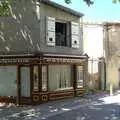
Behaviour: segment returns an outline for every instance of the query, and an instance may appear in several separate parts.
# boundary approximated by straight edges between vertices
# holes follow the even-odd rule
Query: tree
[[[89,6],[91,5],[94,4],[94,1],[90,0],[82,0]],[[70,0],[65,0],[65,3],[69,4],[73,1]],[[114,3],[120,2],[120,0],[112,0],[113,4]]]
[[[84,0],[82,1],[87,2],[85,3],[89,6],[93,4],[94,2],[90,0]],[[70,4],[71,2],[71,0],[65,0],[65,3]]]
[[[10,14],[10,0],[0,0],[0,16],[4,17],[5,16],[9,16]]]
[[[120,0],[112,0],[114,4],[115,3],[120,2]]]
[[[10,0],[0,0],[0,16],[3,16],[1,17],[5,16],[9,16],[10,14]],[[94,2],[93,0],[83,0],[88,6],[92,5]],[[72,1],[73,0],[65,0],[65,3],[70,4]],[[120,0],[111,0],[114,2],[112,3],[120,2]]]

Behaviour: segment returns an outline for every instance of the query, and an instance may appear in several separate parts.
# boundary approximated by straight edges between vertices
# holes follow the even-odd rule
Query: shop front
[[[72,97],[77,96],[81,96],[84,92],[86,88],[87,72],[87,64],[88,64],[86,56],[66,56],[54,55],[44,54],[46,55],[38,56],[26,56],[22,57],[18,56],[14,57],[2,57],[0,60],[0,101],[3,102],[14,102],[18,104],[36,104],[51,100],[55,100],[59,99]]]

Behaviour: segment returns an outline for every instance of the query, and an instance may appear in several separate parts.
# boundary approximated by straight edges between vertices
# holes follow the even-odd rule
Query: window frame
[[[85,79],[84,72],[84,65],[77,65],[76,68],[76,88],[79,89],[83,89],[85,87],[84,84],[84,77]],[[78,80],[78,71],[77,67],[81,67],[80,66],[82,67],[82,73],[83,77],[82,81],[83,79],[82,84],[84,86],[80,87],[78,83],[79,83]]]
[[[59,19],[55,19],[55,37],[56,35],[56,24],[57,22],[60,23],[66,24],[66,35],[65,33],[66,41],[66,45],[65,46],[61,45],[56,45],[56,36],[55,39],[55,46],[69,47],[71,48],[71,39],[72,41],[71,36],[71,25],[70,21],[67,21]]]
[[[58,65],[57,66],[65,65],[69,65],[70,67],[70,72],[71,72],[70,76],[71,80],[69,81],[70,83],[70,87],[66,87],[62,88],[62,86],[60,89],[60,87],[55,90],[51,90],[49,83],[49,81],[48,82],[48,90],[50,91],[54,91],[67,90],[74,89],[74,88],[73,84],[74,86],[73,79],[73,74],[72,69],[73,71],[72,67],[74,67],[70,64],[50,64],[48,65],[52,66],[50,65],[54,66]],[[48,81],[49,79],[50,80],[49,76],[49,72],[48,74]],[[48,69],[49,71],[49,66]],[[58,86],[59,86],[59,85],[58,84]]]
[[[41,67],[41,91],[44,92],[48,91],[48,65],[42,64]],[[43,85],[42,84],[43,80],[43,76],[42,69],[44,67],[46,67],[46,82],[47,86],[46,84],[46,90],[44,90],[42,89]]]
[[[33,85],[32,88],[33,90],[31,91],[35,92],[39,92],[40,90],[40,86],[39,88],[40,84],[40,76],[41,72],[40,74],[40,69],[39,65],[33,65],[32,68],[32,79],[33,83],[32,81]],[[37,73],[38,75],[38,86],[37,84],[38,89],[36,91],[34,88],[34,67],[38,67]]]

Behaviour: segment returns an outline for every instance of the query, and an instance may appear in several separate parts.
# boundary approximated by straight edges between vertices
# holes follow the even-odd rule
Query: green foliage
[[[71,0],[65,0],[65,3],[70,4],[71,2]]]
[[[10,0],[0,0],[0,16],[5,17],[5,16],[9,16],[10,14],[10,6],[9,8],[10,4]]]
[[[0,16],[4,17],[5,16],[9,16],[10,14],[10,0],[0,0]],[[91,0],[83,0],[88,6],[92,5],[94,2]],[[70,4],[72,1],[73,0],[65,0],[65,3]],[[120,0],[112,0],[113,4],[114,3],[120,2]]]
[[[92,5],[94,2],[90,0],[83,0],[88,6]],[[69,4],[73,1],[70,0],[65,0],[65,3]]]
[[[94,2],[90,0],[84,0],[84,3],[85,1],[88,6],[89,6],[93,4],[94,4]]]
[[[120,2],[120,0],[112,0],[113,4],[114,3]]]
[[[90,0],[82,0],[89,6],[91,5],[94,4],[94,1]],[[120,4],[120,0],[110,0],[114,3],[118,3],[119,2]],[[65,3],[70,4],[72,1],[73,0],[65,0]]]

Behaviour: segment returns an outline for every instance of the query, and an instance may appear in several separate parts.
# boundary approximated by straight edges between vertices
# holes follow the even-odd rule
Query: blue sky
[[[120,3],[113,4],[112,1],[113,0],[94,0],[94,5],[93,5],[90,7],[87,6],[83,1],[84,0],[72,0],[72,4],[68,5],[64,3],[64,0],[51,0],[54,1],[58,3],[71,8],[80,12],[84,13],[85,16],[84,17],[85,20],[89,20],[104,21],[116,21],[120,20]]]

